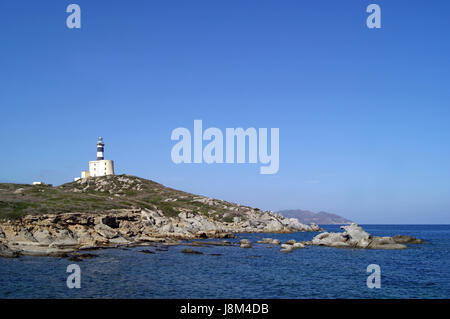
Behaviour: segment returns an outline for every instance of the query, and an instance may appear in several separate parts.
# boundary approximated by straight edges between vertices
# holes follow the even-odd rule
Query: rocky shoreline
[[[320,232],[324,231],[315,223],[308,225],[299,222],[298,218],[288,218],[271,211],[264,212],[259,209],[188,193],[166,187],[156,182],[129,175],[117,175],[84,179],[54,187],[48,185],[0,184],[0,257],[16,257],[21,255],[40,256],[67,256],[76,252],[101,248],[140,246],[160,244],[165,245],[178,245],[183,241],[210,238],[233,238],[235,233],[271,233]],[[408,236],[380,237],[372,236],[355,224],[343,227],[344,233],[321,233],[308,242],[297,242],[293,240],[283,243],[277,239],[265,238],[256,244],[281,245],[281,252],[289,252],[310,245],[344,248],[385,249],[404,249],[408,243],[420,243],[424,241]],[[252,248],[252,243],[244,238],[238,245],[242,248]],[[77,254],[74,258],[87,258],[88,254]]]
[[[260,244],[264,244],[272,246],[280,245],[280,252],[291,252],[297,249],[305,248],[307,246],[324,246],[338,248],[378,249],[405,249],[407,248],[406,244],[422,244],[426,241],[407,235],[398,235],[391,237],[383,237],[373,236],[366,232],[363,228],[353,222],[351,225],[341,227],[345,232],[336,233],[323,232],[317,235],[310,241],[302,241],[298,242],[294,239],[288,240],[284,243],[277,239],[267,238],[263,238],[256,243]],[[252,248],[252,243],[248,240],[243,238],[240,242],[240,248]]]
[[[218,221],[203,215],[183,212],[174,217],[168,217],[159,210],[140,209],[122,209],[110,211],[103,213],[68,213],[48,215],[29,215],[13,220],[0,220],[0,257],[16,257],[20,255],[43,256],[61,256],[81,250],[127,246],[149,245],[155,243],[175,244],[182,240],[189,240],[207,238],[233,238],[235,233],[253,233],[257,232],[276,233],[286,233],[303,231],[314,232],[323,231],[320,227],[315,224],[308,225],[302,224],[295,218],[286,218],[272,212],[262,212],[251,209],[246,210],[239,219],[230,222]]]
[[[101,214],[78,214],[74,213],[54,215],[26,216],[16,221],[6,220],[0,222],[0,257],[13,258],[21,255],[30,256],[42,256],[69,257],[78,261],[95,256],[82,251],[103,248],[164,245],[206,246],[229,246],[233,244],[227,240],[217,241],[199,241],[194,239],[217,238],[235,238],[234,233],[286,233],[302,231],[317,232],[324,230],[314,224],[305,226],[294,219],[287,219],[269,211],[254,218],[251,226],[247,223],[226,223],[213,221],[203,216],[183,214],[175,218],[168,218],[156,211],[140,210],[125,210]],[[279,239],[263,238],[255,243],[269,247],[280,246],[280,252],[287,253],[310,246],[325,246],[337,248],[380,249],[407,249],[406,244],[421,244],[425,242],[412,236],[398,235],[391,237],[382,237],[372,236],[353,222],[350,226],[342,226],[343,232],[337,233],[322,232],[309,241],[297,241],[292,239],[282,243]],[[247,239],[241,239],[237,245],[241,248],[253,248],[253,243]],[[201,254],[193,249],[185,249],[182,253]],[[142,253],[155,253],[143,249]]]

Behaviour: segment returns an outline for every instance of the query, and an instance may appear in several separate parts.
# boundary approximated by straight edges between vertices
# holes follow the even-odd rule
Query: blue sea
[[[180,252],[187,246],[172,246],[158,251],[155,247],[139,247],[95,250],[90,252],[99,256],[76,263],[64,258],[40,257],[22,257],[15,259],[0,258],[0,298],[450,298],[450,225],[361,225],[371,234],[381,236],[410,235],[426,240],[426,244],[409,246],[407,250],[377,250],[343,249],[310,246],[287,253],[281,253],[278,245],[271,248],[255,242],[264,237],[278,238],[283,241],[294,239],[299,241],[311,240],[317,233],[265,234],[237,234],[238,238],[229,241],[237,242],[244,238],[253,241],[253,249],[243,249],[233,246],[190,247],[205,254],[201,255],[184,254]],[[81,269],[81,289],[70,289],[66,287],[67,265],[77,263]],[[381,288],[369,289],[366,284],[368,264],[378,264],[381,269]],[[321,225],[328,231],[339,231],[339,225]],[[153,250],[156,254],[145,254],[140,251],[146,249]],[[210,254],[223,254],[218,256]]]

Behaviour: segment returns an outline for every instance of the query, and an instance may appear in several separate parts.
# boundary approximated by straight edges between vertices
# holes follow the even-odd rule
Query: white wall
[[[96,161],[90,161],[89,164],[89,169],[90,177],[102,176],[109,175],[114,175],[114,164],[112,160],[100,160]]]

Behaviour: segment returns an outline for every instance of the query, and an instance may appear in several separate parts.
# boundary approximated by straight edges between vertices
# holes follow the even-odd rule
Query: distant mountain
[[[314,212],[303,210],[298,209],[296,210],[286,210],[278,211],[278,213],[286,217],[291,218],[297,218],[301,223],[308,224],[312,223],[321,224],[348,224],[353,222],[336,214],[324,212],[312,213]]]

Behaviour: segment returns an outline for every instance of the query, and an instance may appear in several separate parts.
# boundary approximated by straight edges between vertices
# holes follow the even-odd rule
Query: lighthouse
[[[97,159],[93,161],[89,161],[89,170],[81,172],[81,179],[92,177],[97,177],[101,176],[114,175],[114,164],[113,160],[104,160],[104,147],[105,145],[102,137],[99,137],[97,143]],[[80,178],[75,178],[76,180]]]
[[[104,147],[103,138],[101,137],[99,137],[97,143],[97,160],[104,160]]]

